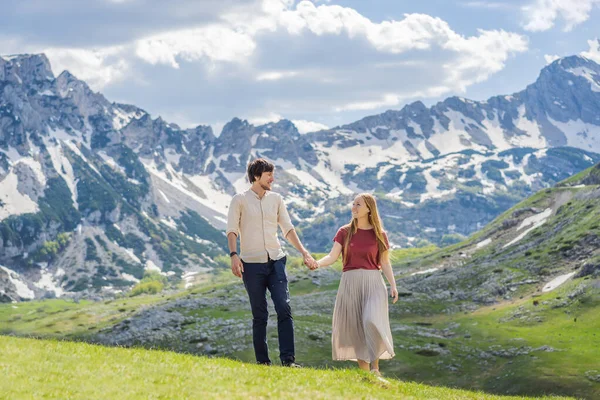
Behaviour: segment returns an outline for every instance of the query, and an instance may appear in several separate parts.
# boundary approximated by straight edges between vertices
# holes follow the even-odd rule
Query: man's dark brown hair
[[[256,179],[261,177],[264,172],[273,172],[275,168],[273,164],[262,158],[259,158],[249,162],[247,172],[250,183],[253,183]]]

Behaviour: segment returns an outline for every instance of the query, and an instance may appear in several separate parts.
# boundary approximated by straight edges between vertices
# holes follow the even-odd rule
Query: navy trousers
[[[286,257],[278,260],[270,260],[266,263],[244,263],[243,281],[249,297],[253,318],[253,343],[257,362],[263,364],[271,364],[268,353],[267,336],[267,329],[268,313],[266,291],[269,290],[278,318],[278,334],[280,357],[283,364],[295,361],[294,334],[294,327],[290,304],[290,298],[286,273],[285,269]]]

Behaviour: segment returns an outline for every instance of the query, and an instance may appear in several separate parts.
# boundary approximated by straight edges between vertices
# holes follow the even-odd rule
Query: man
[[[271,365],[267,343],[267,329],[268,313],[266,295],[266,289],[270,292],[278,318],[278,333],[280,357],[283,366],[300,367],[295,361],[294,332],[287,278],[285,269],[286,257],[277,238],[277,225],[281,227],[284,236],[303,256],[305,265],[312,270],[317,267],[316,261],[302,245],[295,231],[284,203],[280,195],[270,190],[274,180],[274,165],[263,159],[257,159],[249,163],[247,173],[251,186],[248,190],[233,197],[229,208],[227,230],[227,236],[230,253],[232,273],[236,276],[242,278],[249,297],[253,318],[253,342],[256,359],[259,364]],[[237,254],[237,239],[239,235],[241,254]]]

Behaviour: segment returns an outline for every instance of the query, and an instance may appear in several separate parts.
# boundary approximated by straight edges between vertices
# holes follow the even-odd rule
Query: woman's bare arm
[[[328,266],[336,262],[340,255],[342,251],[342,245],[336,241],[333,246],[329,254],[317,261],[317,263],[319,267],[323,267]]]
[[[398,293],[396,283],[393,272],[389,255],[389,251],[385,251],[381,257],[381,262],[382,270],[386,278],[390,285],[391,289],[391,296],[394,304],[398,299]]]

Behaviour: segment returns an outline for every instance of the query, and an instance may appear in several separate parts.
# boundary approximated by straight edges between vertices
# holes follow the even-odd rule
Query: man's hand
[[[393,302],[393,304],[397,302],[399,295],[398,296],[398,291],[396,287],[392,287],[394,288],[391,288],[391,296],[393,299],[392,304]]]
[[[231,257],[231,265],[232,273],[236,276],[240,278],[242,278],[242,274],[244,271],[243,264],[241,260],[237,254]]]
[[[305,252],[303,255],[304,260],[304,264],[311,270],[314,270],[318,268],[318,264],[310,254],[309,252]]]

